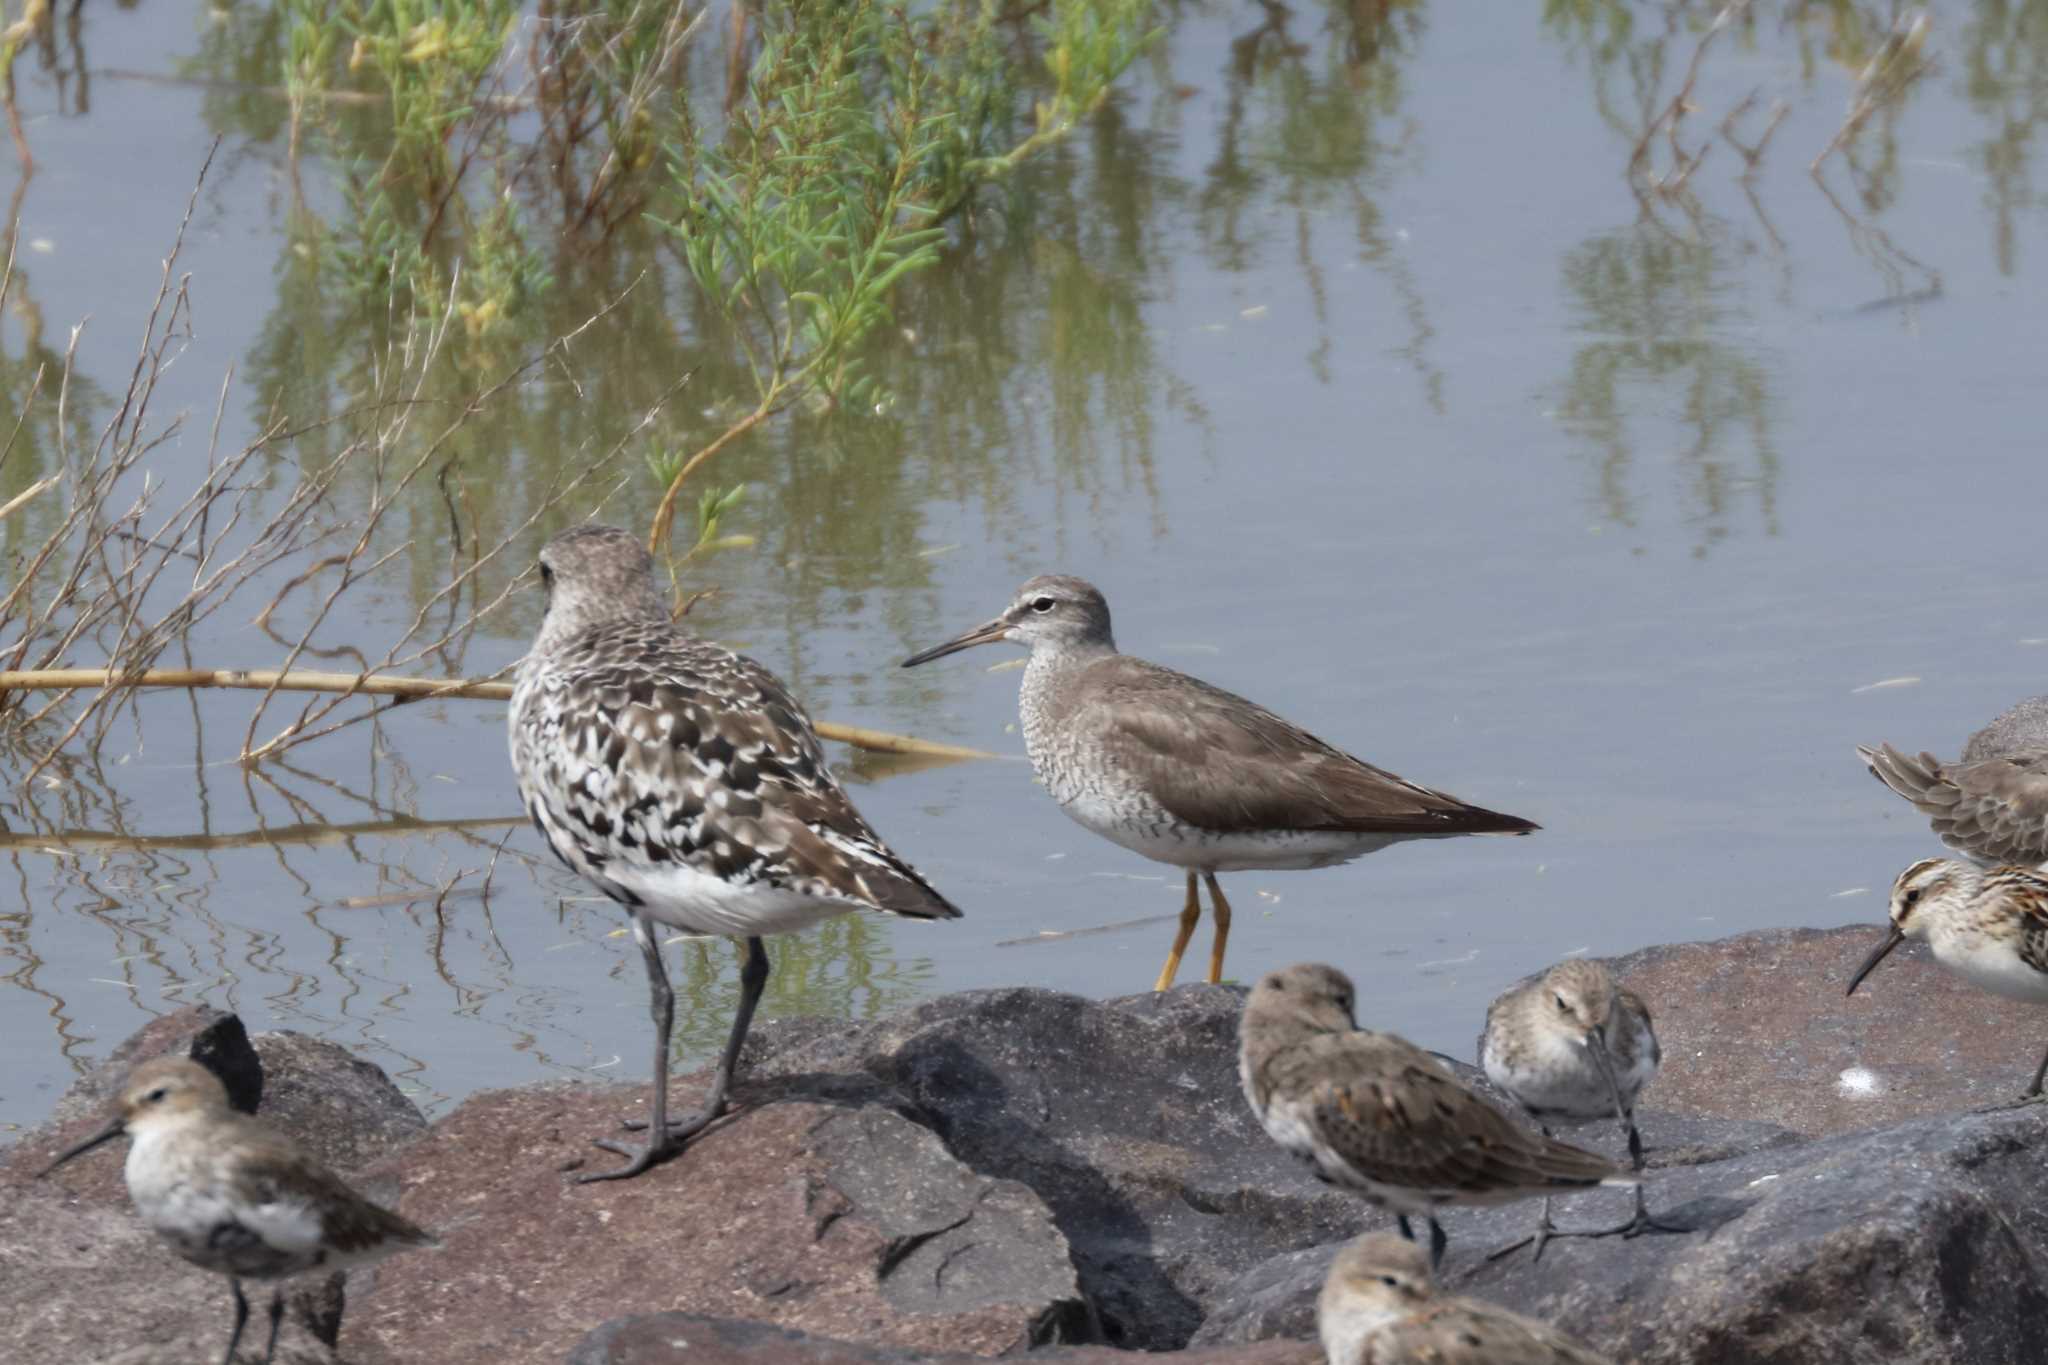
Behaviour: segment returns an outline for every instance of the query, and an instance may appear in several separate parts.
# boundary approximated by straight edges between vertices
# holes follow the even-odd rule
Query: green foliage
[[[931,28],[865,0],[855,0],[832,26],[805,22],[800,10],[780,6],[762,19],[778,26],[765,34],[744,105],[734,111],[726,140],[716,145],[682,142],[671,150],[671,172],[680,202],[669,226],[700,291],[732,325],[762,403],[776,402],[809,381],[837,399],[871,397],[855,368],[854,346],[886,318],[888,292],[903,276],[936,262],[943,233],[927,200],[936,172],[963,164],[962,110],[935,106],[939,83],[919,37]],[[987,14],[971,29],[946,29],[975,50],[990,43]]]
[[[719,535],[720,522],[726,513],[734,509],[744,497],[748,486],[742,483],[727,489],[708,489],[701,495],[697,510],[698,535],[689,554],[707,553],[721,549],[752,547],[756,538],[747,534]]]

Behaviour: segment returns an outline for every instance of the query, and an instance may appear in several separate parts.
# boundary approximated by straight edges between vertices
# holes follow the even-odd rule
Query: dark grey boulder
[[[2040,1325],[2048,1305],[2048,1220],[2036,1193],[2048,1179],[2048,1106],[1921,1120],[1874,1132],[1771,1147],[1729,1160],[1654,1173],[1652,1209],[1705,1226],[1695,1234],[1555,1241],[1538,1264],[1525,1251],[1489,1264],[1483,1254],[1524,1235],[1535,1210],[1527,1204],[1445,1219],[1452,1243],[1443,1278],[1453,1288],[1553,1322],[1596,1349],[1646,1365],[1731,1361],[1816,1365],[1861,1361],[1924,1365],[1988,1365],[2044,1359]],[[1314,1333],[1314,1301],[1335,1245],[1274,1258],[1249,1272],[1215,1300],[1195,1343],[1207,1345]],[[1626,1215],[1626,1196],[1605,1192],[1558,1201],[1560,1226],[1596,1226]]]
[[[1168,992],[1099,1002],[1057,992],[1017,987],[944,996],[867,1025],[771,1030],[751,1057],[750,1089],[763,1093],[845,1094],[865,1076],[877,1102],[900,1104],[940,1135],[955,1156],[979,1173],[1023,1182],[1049,1205],[1070,1245],[1083,1288],[1100,1316],[1105,1342],[1130,1349],[1163,1350],[1184,1345],[1202,1321],[1207,1300],[1244,1271],[1276,1253],[1352,1234],[1370,1216],[1357,1201],[1323,1187],[1269,1141],[1242,1100],[1236,1074],[1236,1031],[1242,991],[1195,985]]]
[[[606,1323],[581,1341],[567,1358],[566,1365],[967,1365],[987,1358],[961,1353],[934,1353],[823,1337],[756,1322],[670,1312],[631,1316]],[[1171,1365],[1323,1365],[1320,1348],[1300,1342],[1268,1342],[1172,1354]],[[1032,1352],[1029,1358],[1043,1365],[1114,1365],[1132,1360],[1131,1355],[1101,1346],[1052,1347]]]

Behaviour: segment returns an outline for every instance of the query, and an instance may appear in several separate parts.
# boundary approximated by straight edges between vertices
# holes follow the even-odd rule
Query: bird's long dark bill
[[[1860,984],[1871,971],[1894,949],[1905,939],[1906,935],[1893,926],[1884,942],[1867,957],[1851,979],[1845,995],[1853,995]]]
[[[981,625],[940,645],[916,654],[902,662],[901,667],[913,667],[962,650],[1003,639],[1008,629],[1008,623],[1000,617]]]
[[[1622,1101],[1617,1077],[1603,1035],[1596,1030],[1588,1035],[1588,1048],[1597,1066],[1610,1091],[1618,1118],[1626,1118],[1626,1111]]]
[[[45,1176],[73,1159],[124,1135],[126,1126],[118,1118],[96,1135],[64,1152],[39,1173],[37,1179]]]

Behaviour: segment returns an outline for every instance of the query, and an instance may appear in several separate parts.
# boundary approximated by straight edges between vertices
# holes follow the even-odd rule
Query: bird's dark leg
[[[1631,1238],[1651,1232],[1674,1233],[1680,1234],[1695,1231],[1693,1227],[1663,1222],[1648,1212],[1643,1186],[1640,1180],[1634,1187],[1634,1210],[1631,1220],[1625,1223],[1601,1229],[1553,1231],[1552,1236],[1595,1238],[1616,1235]],[[1621,1104],[1617,1093],[1617,1113],[1625,1128],[1634,1172],[1640,1176],[1645,1167],[1643,1145],[1630,1108]]]
[[[1412,1243],[1417,1241],[1409,1219],[1405,1213],[1397,1214],[1397,1226],[1401,1236]]]
[[[280,1285],[274,1288],[268,1311],[269,1323],[269,1331],[263,1360],[265,1365],[271,1365],[273,1358],[284,1308],[283,1287]]]
[[[1181,959],[1199,919],[1200,904],[1195,871],[1190,870],[1186,875],[1186,899],[1180,919],[1176,936],[1165,963],[1155,984],[1155,991],[1164,991],[1170,988],[1178,971]]]
[[[1440,1267],[1447,1245],[1447,1235],[1433,1214],[1428,1219],[1430,1235],[1430,1259],[1432,1272]]]
[[[238,1279],[231,1275],[230,1280],[233,1295],[235,1312],[234,1323],[227,1349],[223,1357],[222,1365],[233,1365],[235,1353],[249,1315],[249,1308]]]
[[[741,977],[742,993],[726,1046],[714,1075],[712,1087],[701,1107],[692,1115],[667,1121],[667,1140],[671,1150],[707,1127],[724,1112],[734,1071],[755,1011],[770,973],[769,959],[762,938],[750,937],[744,941]],[[600,1141],[599,1145],[627,1154],[642,1150]],[[601,1177],[584,1178],[615,1178],[610,1172]]]
[[[1206,871],[1202,874],[1211,894],[1214,935],[1208,981],[1212,984],[1220,983],[1226,945],[1231,925],[1231,908],[1222,893],[1215,875]]]
[[[1526,1245],[1534,1244],[1532,1259],[1539,1260],[1547,1242],[1558,1233],[1551,1217],[1551,1196],[1546,1194],[1543,1198],[1536,1231],[1531,1236],[1520,1239],[1489,1253],[1486,1259],[1490,1262],[1509,1255]],[[1547,1139],[1553,1136],[1547,1125],[1539,1125],[1540,1130]]]
[[[606,1139],[597,1139],[595,1145],[631,1158],[624,1167],[577,1176],[578,1183],[627,1178],[640,1174],[675,1151],[679,1145],[672,1136],[666,1117],[667,1083],[674,1008],[673,994],[653,928],[641,914],[632,914],[633,935],[642,952],[650,986],[650,1011],[656,1034],[651,1115],[648,1124],[649,1138],[643,1146],[631,1146]]]
[[[2021,1108],[2042,1101],[2044,1080],[2048,1078],[2048,1053],[2044,1053],[2042,1060],[2035,1073],[2029,1086],[2017,1100],[1998,1103],[1972,1112],[1978,1113],[1992,1113]]]

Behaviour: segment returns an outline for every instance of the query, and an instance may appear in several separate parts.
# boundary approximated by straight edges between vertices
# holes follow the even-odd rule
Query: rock
[[[126,1145],[118,1142],[66,1165],[48,1180],[36,1178],[55,1156],[105,1126],[118,1088],[134,1064],[171,1051],[194,1056],[225,1072],[233,1097],[262,1097],[257,1113],[338,1170],[387,1154],[424,1128],[424,1118],[380,1070],[336,1046],[289,1033],[246,1035],[238,1017],[192,1008],[152,1022],[68,1091],[47,1123],[26,1133],[0,1156],[0,1359],[12,1365],[70,1365],[113,1358],[153,1361],[192,1347],[180,1360],[217,1358],[233,1321],[227,1280],[180,1260],[133,1214],[121,1175]],[[307,1276],[291,1282],[278,1359],[325,1361],[342,1313],[340,1278]],[[251,1285],[253,1347],[260,1352],[267,1287]]]
[[[761,1100],[694,1140],[680,1156],[628,1182],[575,1185],[561,1173],[590,1161],[617,1161],[588,1144],[645,1098],[642,1089],[557,1086],[476,1094],[386,1165],[406,1190],[406,1213],[442,1234],[443,1249],[386,1262],[374,1293],[353,1303],[346,1342],[350,1357],[397,1361],[555,1362],[600,1321],[617,1314],[678,1310],[760,1320],[838,1337],[924,1350],[952,1349],[986,1355],[1087,1336],[1094,1329],[1063,1238],[1039,1197],[1017,1181],[979,1176],[954,1159],[935,1135],[881,1103],[842,1104],[811,1098]],[[692,1101],[685,1084],[677,1112]]]
[[[2017,1099],[2048,1046],[2048,1010],[1990,995],[1935,963],[1922,943],[1903,945],[1846,1000],[1843,993],[1857,966],[1883,938],[1880,907],[1872,923],[1831,930],[1763,931],[1712,942],[1650,948],[1612,961],[1616,973],[1650,1003],[1665,1052],[1664,1068],[1646,1095],[1656,1107],[1707,1116],[1764,1121],[1817,1137]]]
[[[262,1064],[264,1087],[260,1117],[294,1137],[311,1155],[337,1172],[353,1173],[391,1153],[426,1130],[426,1117],[379,1067],[335,1045],[290,1030],[255,1034],[253,1044]],[[377,1198],[387,1197],[367,1184],[361,1184],[363,1192]]]
[[[627,1183],[574,1186],[563,1172],[604,1156],[587,1144],[646,1096],[645,1088],[538,1087],[478,1095],[410,1143],[422,1120],[376,1069],[295,1034],[242,1038],[230,1017],[190,1012],[153,1025],[0,1158],[0,1361],[73,1365],[170,1342],[200,1350],[228,1325],[225,1287],[160,1248],[128,1211],[114,1154],[92,1156],[45,1183],[27,1177],[96,1126],[127,1063],[164,1048],[211,1048],[231,1070],[258,1058],[262,1111],[339,1168],[382,1156],[352,1179],[378,1198],[403,1187],[405,1211],[447,1240],[351,1280],[343,1353],[351,1365],[551,1365],[564,1359],[655,1365],[689,1355],[824,1365],[935,1361],[1018,1350],[1107,1364],[1092,1340],[1222,1362],[1312,1363],[1307,1338],[1323,1271],[1339,1242],[1386,1217],[1316,1182],[1259,1131],[1238,1091],[1234,1065],[1241,991],[1193,986],[1102,1003],[1039,989],[979,991],[937,998],[876,1021],[765,1023],[749,1046],[735,1113],[667,1165]],[[1844,1002],[1845,981],[1882,932],[1877,926],[1763,934],[1644,951],[1615,964],[1655,1010],[1667,1060],[1639,1115],[1652,1166],[1651,1205],[1695,1234],[1555,1242],[1540,1264],[1482,1255],[1527,1233],[1536,1205],[1448,1213],[1447,1285],[1553,1321],[1598,1349],[1649,1365],[1991,1362],[2039,1358],[2030,1330],[2048,1307],[2048,1213],[2035,1212],[2048,1164],[2048,1107],[1981,1115],[1955,1112],[2015,1095],[2048,1041],[2048,1013],[1985,996],[1907,947]],[[1558,1222],[1581,1227],[1623,1220],[1627,1195],[1598,1191],[1558,1201]],[[1571,1139],[1619,1155],[1614,1123],[1568,1129]],[[321,1360],[301,1298],[285,1341]],[[318,1305],[330,1337],[337,1299]],[[679,1110],[703,1086],[680,1081]]]
[[[565,1365],[970,1365],[982,1358],[954,1353],[934,1354],[841,1341],[787,1330],[765,1324],[682,1313],[656,1313],[607,1322],[577,1345]],[[1164,1365],[1324,1365],[1319,1346],[1285,1341],[1175,1353],[1157,1359]],[[1131,1354],[1100,1346],[1046,1348],[1030,1354],[1034,1365],[1129,1365]]]
[[[223,1318],[222,1331],[213,1337],[190,1335],[135,1346],[99,1360],[95,1365],[194,1365],[194,1361],[211,1365],[225,1346],[231,1318]],[[288,1340],[281,1334],[272,1365],[345,1365],[329,1346],[303,1339]],[[267,1324],[263,1321],[261,1309],[252,1307],[252,1318],[236,1353],[236,1362],[260,1362]]]
[[[976,991],[940,997],[870,1024],[772,1033],[749,1059],[749,1093],[787,1090],[850,1085],[845,1073],[868,1076],[941,1136],[954,1155],[981,1174],[1025,1182],[1050,1206],[1072,1250],[1082,1286],[1100,1314],[1106,1342],[1129,1349],[1166,1350],[1184,1345],[1205,1316],[1205,1302],[1244,1271],[1279,1252],[1352,1235],[1370,1216],[1358,1201],[1323,1187],[1265,1137],[1241,1096],[1235,1068],[1241,990],[1189,985],[1170,992],[1099,1002],[1037,988]]]
[[[1652,1210],[1676,1220],[1715,1224],[1711,1232],[1554,1242],[1539,1264],[1525,1252],[1488,1264],[1483,1254],[1527,1234],[1535,1212],[1531,1203],[1445,1218],[1452,1239],[1442,1278],[1449,1287],[1550,1321],[1597,1350],[1645,1365],[1739,1361],[1808,1365],[1867,1360],[1910,1365],[1970,1365],[2039,1359],[2038,1325],[2048,1305],[2048,1222],[2036,1193],[2048,1176],[2048,1106],[1999,1113],[1954,1115],[1751,1153],[1736,1159],[1669,1171],[1651,1185]],[[1336,1245],[1274,1257],[1219,1296],[1195,1341],[1213,1344],[1314,1332],[1314,1300]],[[1626,1216],[1627,1200],[1617,1191],[1559,1201],[1559,1225],[1597,1225]]]

